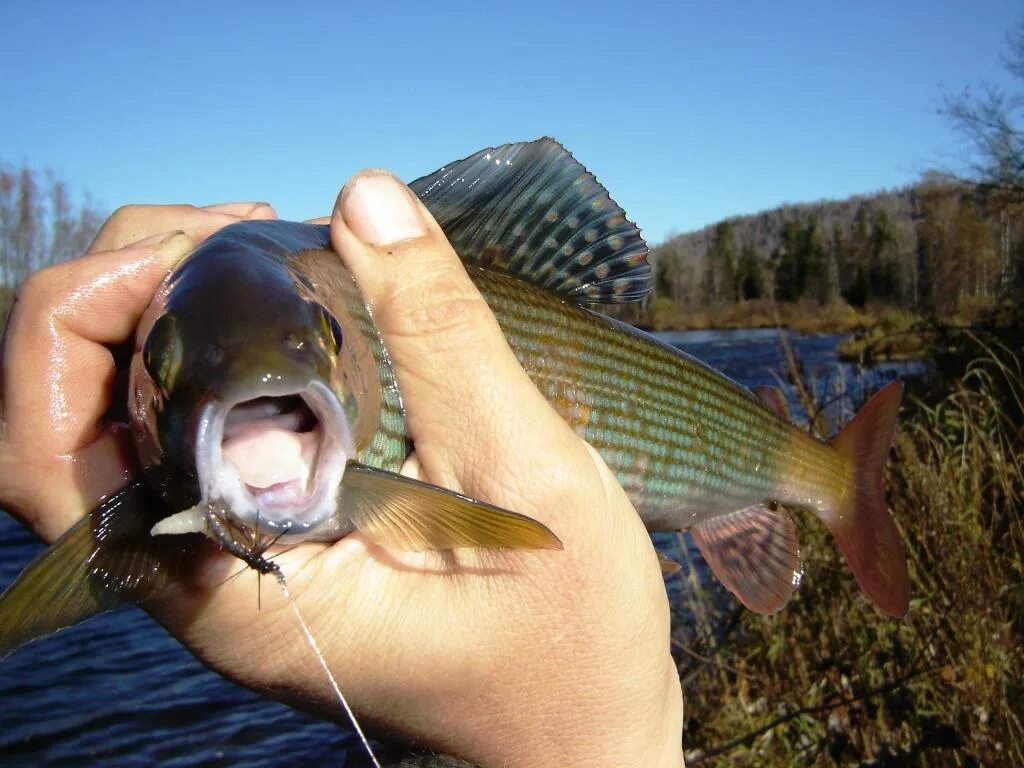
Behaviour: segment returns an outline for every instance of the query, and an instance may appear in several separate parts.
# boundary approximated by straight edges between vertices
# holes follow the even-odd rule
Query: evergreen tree
[[[764,284],[761,267],[758,261],[757,254],[752,242],[748,241],[743,246],[740,253],[737,276],[739,291],[739,299],[744,300],[759,299],[764,296]]]
[[[894,254],[896,242],[890,218],[885,210],[876,210],[872,218],[869,246],[868,273],[869,289],[872,297],[887,302],[897,300],[900,296],[899,273]]]
[[[729,221],[724,221],[717,224],[709,245],[706,256],[706,282],[710,300],[714,302],[722,301],[733,304],[738,298],[738,287],[733,224]]]

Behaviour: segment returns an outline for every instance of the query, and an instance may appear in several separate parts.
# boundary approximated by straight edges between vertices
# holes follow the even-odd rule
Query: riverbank
[[[709,329],[730,330],[782,327],[802,333],[847,333],[866,328],[876,323],[877,319],[841,301],[822,306],[816,302],[778,303],[765,299],[691,309],[684,309],[668,299],[660,298],[654,300],[639,324],[651,330],[705,330]]]
[[[963,304],[953,315],[941,319],[927,318],[915,312],[898,307],[877,304],[858,309],[841,300],[825,305],[815,302],[777,303],[764,299],[685,310],[668,299],[660,298],[653,302],[644,315],[636,319],[638,326],[654,331],[723,330],[781,328],[805,334],[848,334],[839,346],[839,359],[861,365],[924,359],[938,355],[958,354],[973,332],[994,333],[998,338],[1024,326],[1024,310],[1007,302],[979,301]]]
[[[908,556],[913,590],[908,616],[896,621],[877,612],[859,591],[822,525],[808,514],[797,517],[805,577],[790,606],[772,617],[759,616],[722,600],[721,590],[692,581],[681,590],[695,626],[673,634],[687,701],[687,765],[741,766],[782,765],[940,766],[1024,765],[1024,690],[1019,675],[1024,663],[1024,352],[974,337],[973,347],[963,349],[959,370],[930,383],[937,396],[916,390],[907,399],[888,470],[887,495]]]

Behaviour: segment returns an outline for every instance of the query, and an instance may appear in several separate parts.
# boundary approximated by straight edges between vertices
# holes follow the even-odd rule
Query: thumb
[[[519,364],[488,305],[432,216],[407,187],[385,171],[366,171],[352,178],[339,196],[331,222],[332,243],[357,280],[389,352],[407,409],[408,425],[426,478],[502,505],[515,502],[517,510],[531,515],[534,510],[524,509],[523,497],[533,495],[559,472],[570,474],[593,464],[583,444],[542,397]],[[569,484],[579,484],[578,476],[563,478]],[[527,483],[533,494],[525,494]]]

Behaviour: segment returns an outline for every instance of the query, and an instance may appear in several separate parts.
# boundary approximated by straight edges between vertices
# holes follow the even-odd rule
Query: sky
[[[408,181],[486,146],[550,135],[562,141],[605,185],[653,244],[724,218],[782,204],[848,196],[911,183],[927,168],[962,169],[963,154],[947,120],[937,113],[944,95],[986,82],[1011,85],[999,62],[1007,33],[1024,15],[1024,4],[1016,2],[658,2],[441,2],[108,2],[80,3],[4,0],[0,13],[0,164],[52,169],[76,190],[86,189],[107,210],[128,203],[269,200],[283,218],[303,219],[328,213],[345,179],[362,167],[386,167]]]

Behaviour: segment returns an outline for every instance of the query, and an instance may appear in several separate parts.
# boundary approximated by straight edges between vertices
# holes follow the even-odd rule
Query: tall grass
[[[789,606],[775,616],[763,617],[727,605],[698,589],[683,589],[692,627],[680,626],[675,633],[686,702],[687,727],[684,736],[689,765],[806,765],[923,766],[1024,765],[1024,649],[1024,372],[1019,358],[1008,349],[980,344],[980,354],[935,404],[913,401],[899,431],[889,469],[888,496],[907,551],[912,583],[912,603],[906,619],[892,620],[877,612],[859,591],[822,525],[808,515],[798,517],[806,578]],[[804,404],[808,413],[819,413],[812,402]]]

